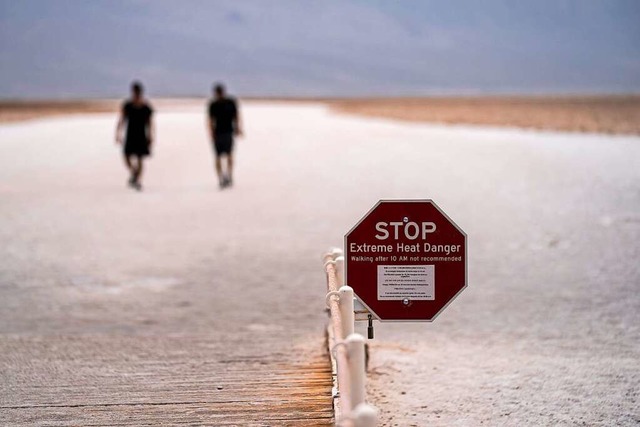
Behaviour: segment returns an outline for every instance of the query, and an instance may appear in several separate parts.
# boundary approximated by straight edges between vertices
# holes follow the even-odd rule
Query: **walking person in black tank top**
[[[232,175],[233,169],[233,149],[234,135],[241,136],[242,132],[239,112],[236,101],[232,98],[226,96],[224,87],[221,83],[214,86],[214,99],[209,103],[208,114],[209,121],[208,125],[213,143],[215,152],[215,165],[221,189],[231,186],[233,181]],[[222,158],[226,158],[226,169],[223,170],[222,162]]]
[[[134,82],[131,87],[132,95],[131,100],[126,101],[123,105],[116,131],[116,141],[119,145],[124,143],[124,157],[125,163],[130,173],[129,186],[139,191],[143,188],[140,181],[143,170],[143,161],[144,157],[150,155],[150,150],[154,135],[152,121],[153,110],[143,97],[143,89],[142,84],[138,82]],[[123,129],[126,121],[126,131],[123,139]]]

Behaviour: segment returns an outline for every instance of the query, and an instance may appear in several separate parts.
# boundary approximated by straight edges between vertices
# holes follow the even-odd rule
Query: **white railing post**
[[[365,338],[359,334],[353,333],[348,336],[345,340],[348,357],[350,380],[351,402],[351,411],[360,404],[365,402]]]
[[[333,260],[334,258],[334,261],[337,257],[342,256],[343,256],[343,250],[339,248],[335,247],[330,249],[329,253]]]
[[[354,410],[351,417],[354,423],[354,427],[376,427],[378,419],[378,412],[376,408],[372,406],[365,403],[360,403]]]
[[[342,249],[338,248],[332,248],[322,256],[322,260],[325,266],[325,267],[329,264],[333,264],[335,267],[336,263],[336,258],[340,257],[344,254],[343,253]]]
[[[330,305],[331,297],[338,296],[338,305],[340,313],[340,324],[341,328],[339,336],[342,339],[354,333],[355,322],[354,307],[354,296],[353,289],[348,286],[343,286],[337,291],[331,291],[326,296],[326,303],[328,307]]]
[[[348,286],[341,286],[338,292],[339,298],[339,305],[341,316],[342,336],[347,337],[354,333],[355,320],[354,313],[354,296],[353,289]]]

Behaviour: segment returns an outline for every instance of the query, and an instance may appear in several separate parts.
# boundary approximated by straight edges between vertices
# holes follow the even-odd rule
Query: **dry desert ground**
[[[237,173],[234,188],[220,192],[214,178],[211,147],[204,129],[204,101],[155,102],[158,137],[144,177],[144,192],[129,190],[119,148],[113,142],[117,102],[100,111],[40,117],[0,124],[0,425],[132,424],[186,423],[241,425],[242,416],[251,417],[244,425],[302,425],[330,423],[330,389],[323,350],[325,282],[319,255],[328,247],[342,244],[343,235],[381,198],[433,198],[468,234],[469,286],[432,324],[376,324],[376,338],[371,344],[368,393],[385,426],[533,426],[546,425],[631,426],[640,424],[640,267],[640,138],[638,134],[637,98],[618,128],[613,113],[593,128],[571,118],[569,129],[545,122],[546,106],[530,117],[527,108],[482,108],[471,114],[510,117],[499,123],[487,118],[453,126],[395,119],[418,110],[433,118],[432,107],[419,106],[391,114],[366,105],[348,103],[243,101],[246,137],[237,141]],[[439,122],[448,122],[469,108],[456,102],[442,106]],[[578,133],[480,126],[503,124],[603,133]]]

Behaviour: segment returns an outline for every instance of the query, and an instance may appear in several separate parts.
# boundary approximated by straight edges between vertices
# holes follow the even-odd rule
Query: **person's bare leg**
[[[135,170],[133,164],[132,164],[130,156],[124,154],[124,158],[125,164],[130,174],[129,182],[128,180],[129,185],[133,185],[135,181]]]
[[[125,155],[124,156],[124,161],[127,168],[131,173],[132,171],[132,166],[131,161],[129,156]]]
[[[143,157],[141,156],[137,156],[137,166],[135,170],[135,174],[134,175],[136,184],[140,185],[140,179],[142,175],[143,169]]]
[[[223,180],[223,175],[221,157],[220,155],[216,155],[215,162],[215,166],[220,185],[222,186]]]
[[[227,180],[229,185],[231,185],[233,180],[232,178],[233,164],[233,157],[232,153],[228,153],[227,156]]]

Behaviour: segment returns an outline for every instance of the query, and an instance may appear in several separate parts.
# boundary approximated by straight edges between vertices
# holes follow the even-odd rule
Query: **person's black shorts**
[[[137,156],[141,157],[150,155],[149,142],[145,139],[140,139],[127,138],[124,145],[124,152],[125,156]]]
[[[223,134],[216,134],[214,137],[214,145],[215,151],[218,156],[225,154],[231,154],[233,147],[233,133],[225,133]]]

